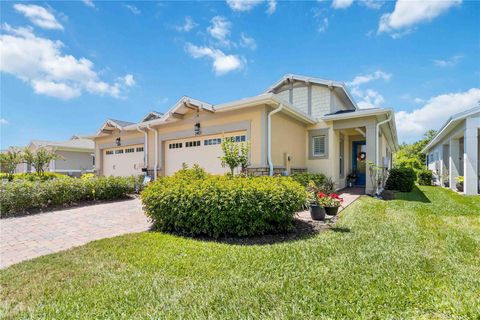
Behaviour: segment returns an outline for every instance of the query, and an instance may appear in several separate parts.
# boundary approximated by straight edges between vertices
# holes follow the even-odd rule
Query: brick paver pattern
[[[79,207],[21,217],[0,219],[0,268],[5,268],[13,264],[40,256],[64,250],[85,244],[91,241],[129,233],[146,231],[152,225],[142,211],[140,200],[136,199]]]

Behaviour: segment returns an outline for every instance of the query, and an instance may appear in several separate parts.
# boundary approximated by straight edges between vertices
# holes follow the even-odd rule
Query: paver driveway
[[[128,200],[94,205],[74,208],[21,217],[4,219],[0,219],[0,269],[13,264],[36,257],[64,250],[75,246],[79,246],[94,240],[116,236],[128,233],[145,231],[149,229],[151,224],[143,212],[139,198]]]

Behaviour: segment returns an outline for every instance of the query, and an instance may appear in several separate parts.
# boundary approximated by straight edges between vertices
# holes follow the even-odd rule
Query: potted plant
[[[324,208],[326,214],[334,216],[338,213],[338,209],[343,201],[343,198],[339,197],[336,193],[327,194],[320,192],[317,196],[318,200],[318,204]]]
[[[442,178],[444,187],[449,188],[449,174],[448,170],[444,167]]]
[[[319,194],[320,194],[318,186],[312,181],[308,184],[308,185],[307,189],[309,193],[309,202],[310,212],[312,220],[319,220],[324,221],[325,219],[325,211],[323,207],[319,205]]]
[[[347,178],[347,184],[349,188],[350,186],[350,188],[354,186],[356,182],[357,178],[357,176],[356,172],[352,172],[348,174],[346,178]]]
[[[456,189],[461,192],[465,191],[464,190],[464,178],[463,176],[460,176],[456,177]]]

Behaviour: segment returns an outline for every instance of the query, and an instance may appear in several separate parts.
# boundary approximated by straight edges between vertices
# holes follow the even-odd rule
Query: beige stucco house
[[[480,157],[479,159],[480,149],[480,107],[476,107],[469,110],[451,116],[422,151],[427,157],[427,168],[433,172],[437,183],[442,186],[448,185],[451,189],[456,190],[456,180],[458,176],[464,176],[464,193],[471,195],[478,194],[480,189],[479,179]]]
[[[52,160],[45,171],[59,173],[71,176],[80,176],[84,173],[89,173],[94,171],[94,164],[95,160],[94,155],[95,145],[92,140],[74,136],[66,141],[55,141],[33,140],[29,143],[27,147],[29,150],[34,152],[40,148],[45,148],[54,152],[59,156],[57,160]],[[16,173],[22,173],[35,171],[35,167],[29,167],[26,163],[22,163],[18,165],[17,164]]]
[[[220,144],[222,137],[233,137],[237,141],[251,141],[249,171],[257,175],[284,174],[306,171],[321,172],[334,179],[338,188],[346,186],[346,175],[355,170],[360,174],[357,184],[365,186],[368,192],[373,191],[372,183],[368,177],[367,160],[389,168],[392,163],[392,154],[398,147],[394,113],[389,109],[359,109],[343,83],[294,75],[287,75],[260,95],[235,101],[214,105],[185,96],[165,113],[148,113],[141,122],[134,123],[110,119],[103,124],[97,134],[89,137],[95,141],[96,172],[101,175],[121,176],[139,174],[146,168],[152,177],[172,174],[182,168],[182,164],[198,164],[211,173],[222,174],[229,170],[222,167],[219,158],[222,154]]]

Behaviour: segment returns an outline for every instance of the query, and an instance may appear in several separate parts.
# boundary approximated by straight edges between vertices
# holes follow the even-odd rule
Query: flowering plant
[[[339,207],[343,201],[343,198],[339,197],[336,193],[326,194],[322,192],[320,192],[316,194],[317,204],[323,207]]]

